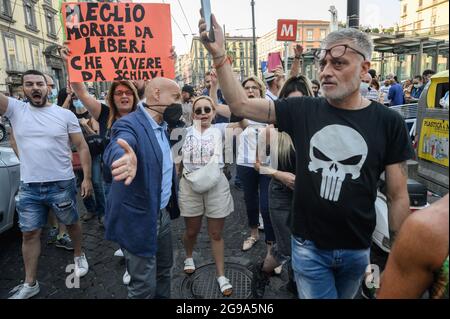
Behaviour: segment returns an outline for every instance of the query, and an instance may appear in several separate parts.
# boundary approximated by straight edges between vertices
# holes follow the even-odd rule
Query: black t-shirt
[[[296,181],[291,229],[293,234],[307,240],[311,240],[321,249],[365,249],[370,247],[372,234],[376,223],[374,203],[376,198],[378,180],[386,166],[403,162],[413,157],[413,151],[404,120],[395,112],[376,102],[364,109],[355,111],[343,110],[333,107],[324,99],[304,97],[279,100],[275,102],[278,127],[292,137],[296,150],[297,159],[296,163]]]
[[[108,106],[102,103],[101,106],[101,111],[98,119],[97,120],[99,123],[100,137],[101,135],[104,139],[105,138],[107,134],[108,128],[107,126],[110,113],[110,110]]]
[[[108,121],[110,113],[110,110],[108,106],[102,103],[101,106],[101,111],[98,119],[99,125],[100,135],[104,140],[105,148],[106,148],[110,141],[110,131],[108,128]],[[108,183],[112,183],[112,175],[110,167],[106,165],[103,165],[102,169],[104,181]]]

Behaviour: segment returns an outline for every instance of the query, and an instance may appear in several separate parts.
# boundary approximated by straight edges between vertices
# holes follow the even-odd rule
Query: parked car
[[[0,116],[0,142],[2,142],[6,140],[8,133],[8,129],[10,126],[9,121],[4,117]]]
[[[4,141],[5,140],[7,135],[5,126],[0,122],[0,142]]]
[[[0,147],[0,234],[14,226],[15,212],[15,197],[18,192],[20,180],[20,163],[13,150],[11,147]]]

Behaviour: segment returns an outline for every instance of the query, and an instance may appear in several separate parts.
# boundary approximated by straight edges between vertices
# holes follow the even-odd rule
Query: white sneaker
[[[124,285],[129,285],[131,278],[127,270],[126,271],[123,276],[123,281]]]
[[[80,278],[84,276],[88,273],[89,267],[87,260],[84,253],[79,257],[74,257],[75,269],[75,275]]]
[[[124,257],[123,251],[120,249],[119,249],[115,251],[114,256],[117,257]]]
[[[19,285],[14,288],[10,291],[10,294],[14,294],[8,299],[28,299],[36,295],[40,292],[40,287],[38,282],[36,281],[35,285],[31,286],[27,283]]]
[[[264,222],[261,214],[259,214],[259,224],[258,229],[262,231],[264,230]]]

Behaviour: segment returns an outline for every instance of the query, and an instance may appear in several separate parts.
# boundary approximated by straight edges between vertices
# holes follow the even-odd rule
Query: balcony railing
[[[6,71],[8,73],[23,73],[29,70],[36,70],[45,73],[49,73],[50,69],[47,67],[43,65],[37,65],[35,66],[27,64],[13,60],[14,61],[10,61],[9,65],[7,66]]]
[[[448,25],[443,25],[425,28],[413,30],[401,31],[401,30],[397,33],[404,33],[406,37],[417,36],[431,36],[429,37],[447,35],[449,34],[449,25],[447,24]]]

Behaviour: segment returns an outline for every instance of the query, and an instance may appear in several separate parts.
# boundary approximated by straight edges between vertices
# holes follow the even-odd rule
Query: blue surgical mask
[[[80,101],[82,100],[76,99],[78,100],[73,100],[73,105],[76,109],[80,109],[84,108],[84,106],[82,102]]]
[[[57,98],[58,92],[56,88],[55,88],[51,90],[49,96],[48,94],[48,99],[51,103],[55,103],[55,102]]]
[[[360,86],[360,89],[363,90],[368,90],[370,86],[369,85],[368,83],[362,82]]]
[[[365,96],[367,95],[369,91],[369,87],[370,87],[368,83],[362,82],[360,86],[360,91],[361,95]]]

